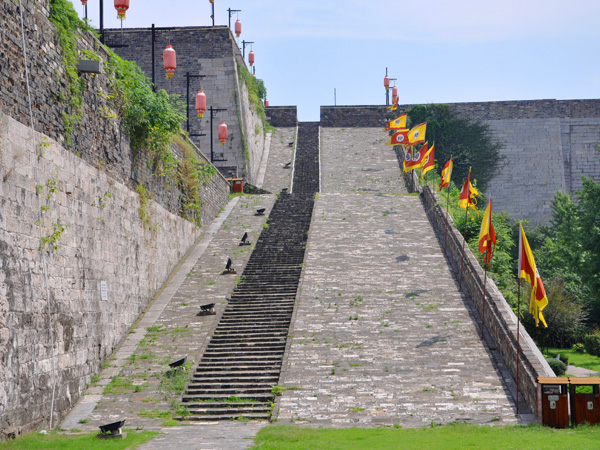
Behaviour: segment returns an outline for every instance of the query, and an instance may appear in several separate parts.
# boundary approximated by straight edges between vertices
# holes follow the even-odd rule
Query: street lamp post
[[[213,162],[217,162],[228,161],[225,159],[214,159],[213,146],[213,120],[215,116],[215,113],[220,112],[228,110],[226,109],[213,108],[212,106],[208,109],[210,113],[210,139],[211,159],[211,163]]]
[[[242,42],[243,58],[245,61],[245,47],[254,43],[254,42],[245,41],[243,40]]]
[[[231,17],[232,17],[234,13],[241,12],[241,10],[232,10],[230,7],[227,11],[229,12],[229,28],[231,28]]]

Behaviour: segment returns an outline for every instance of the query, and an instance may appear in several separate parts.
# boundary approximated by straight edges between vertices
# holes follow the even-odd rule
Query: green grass
[[[115,450],[134,449],[156,436],[159,432],[147,431],[142,431],[124,430],[127,434],[126,439],[100,439],[96,436],[100,433],[97,431],[76,436],[63,434],[54,431],[47,434],[33,433],[23,436],[11,441],[0,442],[0,450],[103,450],[108,449]]]
[[[286,426],[267,426],[260,431],[255,439],[256,446],[250,450],[317,450],[321,449],[334,450],[338,449],[367,450],[391,449],[422,450],[428,449],[447,450],[483,449],[488,450],[552,450],[556,449],[587,450],[599,447],[600,437],[600,427],[581,427],[574,429],[556,430],[535,425],[526,427],[516,426],[478,426],[461,424],[457,425],[410,429],[387,428],[365,429],[315,429]]]
[[[569,364],[572,365],[600,372],[600,357],[594,356],[587,353],[579,353],[571,349],[567,349],[549,348],[547,352],[551,355],[561,354],[559,355],[568,357]],[[544,356],[549,356],[545,354]]]

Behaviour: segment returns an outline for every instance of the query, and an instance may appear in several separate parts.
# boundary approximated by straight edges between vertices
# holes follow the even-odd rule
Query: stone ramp
[[[283,369],[281,383],[285,389],[277,407],[279,421],[329,426],[376,426],[396,424],[407,427],[456,422],[513,424],[517,422],[513,403],[489,350],[480,339],[470,306],[458,290],[454,275],[450,270],[418,196],[406,193],[393,149],[382,144],[386,133],[376,129],[321,129],[321,160],[323,188],[315,207],[298,305],[291,333],[292,341]]]

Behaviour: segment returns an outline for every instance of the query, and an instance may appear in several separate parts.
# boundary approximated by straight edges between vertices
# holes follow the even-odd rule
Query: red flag
[[[423,160],[423,158],[428,151],[428,146],[426,142],[422,147],[418,150],[413,147],[410,147],[405,156],[405,160],[403,166],[405,172],[415,169],[420,168]]]
[[[434,143],[424,155],[422,159],[421,166],[422,171],[421,176],[424,180],[424,175],[429,171],[435,168],[435,151],[434,149],[435,145]]]
[[[408,129],[404,129],[406,130],[402,130],[398,131],[391,136],[389,141],[388,141],[387,145],[391,146],[398,145],[407,145],[408,143],[408,139],[407,135],[409,131]]]

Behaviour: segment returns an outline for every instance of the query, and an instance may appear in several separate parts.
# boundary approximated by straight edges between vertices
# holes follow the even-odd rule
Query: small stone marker
[[[102,281],[100,282],[101,298],[103,301],[107,301],[108,300],[107,289],[107,285],[106,281]]]

